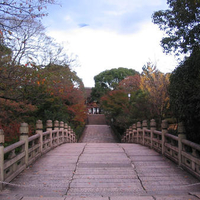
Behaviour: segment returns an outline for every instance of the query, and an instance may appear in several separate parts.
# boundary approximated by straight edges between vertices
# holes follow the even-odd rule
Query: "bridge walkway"
[[[52,150],[44,155],[22,173],[6,187],[4,191],[0,193],[0,199],[19,200],[79,200],[83,199],[94,200],[173,200],[189,199],[193,200],[200,199],[200,185],[198,180],[158,153],[146,147],[136,144],[110,143],[100,143],[104,138],[104,127],[107,131],[109,127],[98,125],[98,134],[96,144],[93,136],[90,143],[89,137],[87,137],[87,142],[72,144],[64,144]],[[97,130],[97,127],[88,125],[88,128]]]

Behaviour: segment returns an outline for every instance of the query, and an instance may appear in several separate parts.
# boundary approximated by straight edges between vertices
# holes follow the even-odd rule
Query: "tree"
[[[41,18],[47,15],[47,14],[44,10],[46,9],[48,4],[50,4],[54,3],[54,0],[34,0],[36,1],[29,0],[23,1],[25,0],[5,0],[0,3],[0,32],[2,36],[7,37],[12,34],[12,30],[16,28],[17,27],[22,27],[24,21],[40,18]]]
[[[167,4],[169,5],[169,9],[162,11],[163,10],[158,11],[153,14],[153,22],[159,25],[160,29],[165,31],[166,35],[161,41],[161,45],[166,53],[173,51],[178,54],[185,53],[190,53],[194,51],[200,47],[200,37],[199,33],[200,27],[200,0],[167,0]]]
[[[5,38],[4,42],[11,50],[12,48],[13,56],[12,62],[19,64],[23,62],[24,64],[28,62],[29,61],[34,62],[37,56],[37,52],[40,51],[40,53],[42,53],[41,48],[42,50],[42,43],[43,42],[45,38],[44,30],[45,30],[41,23],[33,19],[28,19],[30,20],[23,21],[22,26],[16,26],[16,27],[12,29],[12,34],[10,35],[8,40]],[[43,40],[40,39],[41,36],[43,36]]]
[[[107,70],[102,72],[98,75],[94,77],[95,83],[95,84],[99,83],[102,87],[107,88],[111,90],[115,89],[118,85],[120,81],[121,81],[128,76],[134,75],[138,72],[134,71],[136,70],[124,68],[120,67],[122,68]]]
[[[24,64],[30,62],[35,63],[39,65],[45,63],[42,61],[46,60],[45,65],[47,65],[49,60],[53,61],[57,61],[61,58],[60,54],[63,53],[62,48],[49,37],[47,37],[44,31],[45,29],[42,24],[40,20],[43,16],[46,16],[45,9],[49,3],[54,3],[54,0],[38,0],[34,1],[30,0],[23,1],[23,0],[16,1],[6,0],[0,4],[0,43],[9,48],[12,49],[12,62],[19,64]],[[46,54],[48,51],[48,59]],[[51,59],[54,57],[54,60]]]
[[[200,101],[200,70],[199,66],[200,60],[200,53],[194,53],[187,59],[177,68],[173,72],[170,78],[170,83],[169,90],[171,106],[174,114],[179,121],[183,121],[185,126],[187,137],[188,139],[197,143],[200,143]]]
[[[132,93],[130,92],[137,91],[139,89],[140,89],[141,78],[139,74],[137,74],[133,76],[129,76],[127,77],[123,80],[119,82],[118,88],[123,90],[126,91],[128,92],[126,93]]]
[[[95,86],[92,90],[92,96],[93,100],[99,100],[101,96],[102,96],[108,92],[109,91],[116,89],[120,81],[121,81],[128,76],[132,76],[139,73],[132,69],[123,68],[121,67],[122,68],[117,68],[109,70],[104,71],[94,77],[95,82]]]
[[[150,109],[151,117],[156,118],[158,118],[160,121],[167,116],[167,112],[169,108],[169,96],[168,92],[169,78],[169,74],[164,74],[160,72],[160,71],[156,69],[156,66],[154,66],[149,63],[148,62],[147,66],[144,66],[141,78],[141,89],[147,93],[149,97],[149,101],[151,105],[151,111]]]
[[[121,81],[116,89],[108,92],[108,93],[101,97],[101,104],[104,111],[108,120],[112,121],[112,124],[118,132],[122,134],[125,130],[128,127],[134,123],[141,120],[149,118],[149,111],[150,105],[148,99],[148,95],[146,91],[142,91],[140,87],[140,78],[139,74],[134,76],[130,76]],[[128,93],[132,96],[128,97]]]

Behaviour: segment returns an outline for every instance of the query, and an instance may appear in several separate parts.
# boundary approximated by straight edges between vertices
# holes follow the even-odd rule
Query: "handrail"
[[[156,124],[153,118],[150,123],[150,129],[147,129],[147,120],[144,120],[141,125],[141,122],[137,122],[137,124],[134,124],[127,129],[121,138],[121,142],[134,143],[138,143],[153,149],[158,152],[167,157],[189,172],[195,176],[200,180],[200,145],[190,141],[186,139],[186,137],[183,131],[182,123],[179,124],[178,136],[173,135],[168,133],[167,129],[168,127],[167,121],[165,120],[162,121],[162,131],[155,130]]]
[[[56,147],[64,143],[73,143],[77,142],[76,135],[75,133],[67,123],[55,121],[54,124],[54,131],[53,128],[52,121],[50,120],[47,121],[47,130],[43,133],[43,125],[41,120],[38,120],[36,126],[36,134],[28,138],[28,124],[22,122],[20,129],[20,141],[17,142],[9,146],[4,148],[4,133],[2,129],[0,129],[0,190],[4,189],[3,188],[3,182],[9,182],[12,180],[28,166],[31,164],[42,155]]]
[[[28,138],[29,143],[30,142],[40,137],[40,134],[36,134]]]
[[[25,141],[19,141],[11,145],[6,147],[5,149],[4,147],[4,155],[12,151],[21,146],[25,144]]]

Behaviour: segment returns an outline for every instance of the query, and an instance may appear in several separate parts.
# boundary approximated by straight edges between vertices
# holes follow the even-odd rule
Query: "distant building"
[[[100,106],[97,102],[92,100],[91,96],[92,88],[86,87],[85,90],[85,100],[86,98],[85,103],[86,105],[88,110],[88,114],[100,114],[101,112]]]

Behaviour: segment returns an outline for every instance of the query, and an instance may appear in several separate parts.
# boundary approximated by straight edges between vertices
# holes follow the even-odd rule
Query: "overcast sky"
[[[43,21],[44,24],[47,29],[47,34],[55,39],[64,45],[66,50],[69,55],[77,56],[78,67],[72,68],[82,80],[86,87],[94,87],[94,76],[105,70],[115,68],[122,67],[134,69],[140,72],[142,71],[142,67],[148,62],[156,64],[158,69],[164,73],[173,71],[177,64],[176,59],[171,55],[164,54],[162,49],[160,46],[160,41],[163,36],[163,32],[161,32],[157,26],[152,23],[152,19],[151,17],[154,11],[163,10],[167,9],[166,0],[83,0],[61,0],[59,1],[62,6],[57,5],[49,6],[48,10],[49,14]]]

